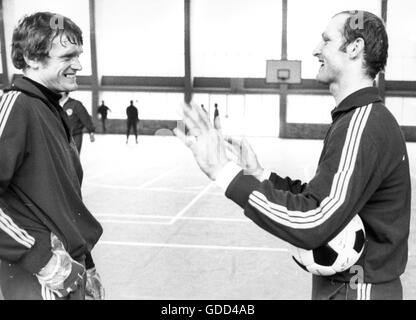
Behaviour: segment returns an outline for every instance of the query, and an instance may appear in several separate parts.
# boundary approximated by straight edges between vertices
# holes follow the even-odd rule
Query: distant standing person
[[[101,117],[102,127],[104,133],[106,132],[106,128],[105,123],[107,119],[108,111],[112,112],[111,111],[111,109],[104,104],[104,101],[102,101],[102,104],[98,107],[97,112],[97,114]]]
[[[131,99],[130,104],[126,109],[127,119],[127,137],[126,144],[128,143],[128,139],[130,134],[130,130],[133,129],[133,132],[135,136],[136,145],[138,141],[137,125],[139,121],[138,113],[138,109],[134,106],[133,102]]]
[[[86,128],[90,136],[90,141],[94,143],[95,139],[94,135],[95,129],[91,117],[86,109],[83,104],[79,101],[75,99],[69,97],[69,92],[63,92],[60,100],[60,104],[68,116],[70,127],[71,134],[75,142],[79,154],[82,146],[83,136],[83,129]]]
[[[219,129],[221,129],[221,127],[219,115],[218,105],[216,102],[214,106],[215,107],[214,116],[214,128],[218,130]]]

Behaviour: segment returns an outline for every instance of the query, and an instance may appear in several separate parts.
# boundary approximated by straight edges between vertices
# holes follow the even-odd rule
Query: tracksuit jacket
[[[102,234],[102,227],[84,205],[81,195],[82,169],[76,148],[70,134],[65,113],[59,105],[60,95],[25,77],[16,80],[10,89],[6,90],[0,101],[0,260],[19,265],[30,273],[37,273],[51,258],[50,232],[55,233],[63,243],[66,249],[75,260],[82,261],[85,256],[92,263],[90,252]]]
[[[135,121],[139,120],[138,115],[138,110],[135,106],[131,105],[129,105],[126,109],[126,111],[127,119],[131,121],[137,120]]]
[[[95,132],[95,127],[92,121],[90,116],[85,108],[80,101],[70,98],[69,97],[63,106],[64,111],[67,113],[71,130],[72,137],[73,136],[79,135],[83,133],[83,128],[85,127],[89,133]]]
[[[365,250],[356,265],[363,266],[365,283],[381,283],[396,279],[404,272],[408,256],[408,241],[410,220],[411,192],[409,164],[404,137],[397,122],[385,106],[379,96],[377,88],[371,87],[359,90],[345,98],[331,113],[333,122],[327,134],[315,176],[308,184],[272,173],[268,180],[261,181],[240,171],[233,179],[226,189],[226,196],[242,207],[246,216],[253,220],[260,227],[295,246],[307,249],[313,249],[325,244],[347,225],[355,214],[359,214],[364,223],[366,234],[366,245]],[[348,282],[355,274],[348,271],[331,276],[334,281]]]

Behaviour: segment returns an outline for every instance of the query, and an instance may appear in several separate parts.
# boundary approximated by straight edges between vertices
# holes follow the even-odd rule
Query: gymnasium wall
[[[112,110],[108,120],[110,132],[121,134],[126,107],[132,99],[139,109],[140,118],[150,125],[143,127],[143,133],[150,134],[160,128],[169,127],[171,122],[181,118],[180,110],[185,96],[192,96],[196,105],[204,104],[212,119],[214,103],[218,103],[223,130],[229,134],[289,138],[322,139],[330,121],[330,112],[335,105],[327,87],[314,81],[319,65],[312,53],[330,17],[341,10],[358,9],[373,12],[385,20],[390,42],[387,69],[375,80],[387,105],[401,126],[408,141],[416,141],[416,32],[416,21],[413,17],[416,7],[414,0],[334,0],[143,0],[139,1],[117,0],[0,0],[3,27],[0,33],[1,52],[0,89],[6,88],[20,71],[15,69],[10,58],[10,43],[13,29],[22,15],[43,10],[66,15],[76,22],[84,32],[84,52],[80,59],[84,69],[79,73],[80,89],[70,95],[82,101],[97,122],[96,109],[103,99]],[[301,60],[302,83],[292,85],[284,85],[265,83],[266,63],[270,59]]]

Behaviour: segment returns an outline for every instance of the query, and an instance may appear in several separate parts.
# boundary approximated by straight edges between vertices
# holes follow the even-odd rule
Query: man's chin
[[[329,84],[329,83],[328,79],[323,78],[318,75],[316,77],[316,81],[319,83],[325,84]]]
[[[70,91],[68,92],[74,91],[78,89],[78,84],[74,83],[76,84],[69,85],[71,86],[66,86],[65,90],[62,91]]]

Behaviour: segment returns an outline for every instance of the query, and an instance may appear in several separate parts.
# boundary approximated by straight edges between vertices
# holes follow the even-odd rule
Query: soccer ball
[[[292,250],[292,254],[293,258],[298,265],[305,270],[317,275],[324,276],[329,276],[339,272],[343,272],[352,266],[360,258],[365,246],[365,231],[363,223],[361,219],[358,215],[356,215],[343,230],[334,238],[325,245],[313,250],[309,250],[293,247]]]

